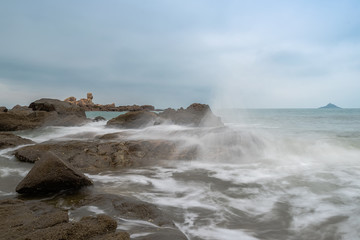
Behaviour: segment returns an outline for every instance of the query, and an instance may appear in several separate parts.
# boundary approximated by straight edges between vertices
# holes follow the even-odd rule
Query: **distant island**
[[[331,103],[330,103],[325,106],[319,108],[321,109],[341,109],[341,108]]]

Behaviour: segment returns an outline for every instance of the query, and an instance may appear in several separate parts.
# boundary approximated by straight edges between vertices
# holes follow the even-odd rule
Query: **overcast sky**
[[[104,104],[113,102],[117,105],[150,104],[160,108],[186,106],[193,102],[207,103],[215,107],[267,108],[318,107],[331,102],[342,107],[360,107],[360,1],[302,0],[295,1],[281,0],[117,0],[63,0],[59,1],[45,0],[1,0],[0,6],[0,105],[11,107],[16,104],[27,105],[32,101],[44,97],[63,99],[70,96],[85,97],[87,92],[93,92],[94,102]]]

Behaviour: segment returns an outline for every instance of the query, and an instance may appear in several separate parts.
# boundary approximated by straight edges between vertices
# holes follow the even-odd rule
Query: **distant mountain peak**
[[[331,109],[337,108],[341,108],[337,106],[334,104],[330,103],[325,106],[319,108],[321,109],[326,108],[333,108]]]

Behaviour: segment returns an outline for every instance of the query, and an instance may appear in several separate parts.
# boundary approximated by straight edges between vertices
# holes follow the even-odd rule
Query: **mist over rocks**
[[[30,104],[29,107],[17,105],[10,110],[6,112],[0,112],[0,131],[11,131],[24,130],[38,128],[44,126],[68,126],[81,125],[87,121],[85,111],[79,107],[66,102],[55,99],[44,98],[35,101]]]
[[[30,171],[22,181],[18,184],[16,188],[16,192],[23,194],[40,194],[56,192],[63,190],[76,189],[80,189],[81,187],[93,185],[92,181],[88,178],[82,173],[63,161],[58,157],[51,152],[46,152],[41,155],[38,160]]]
[[[162,119],[169,120],[175,124],[182,125],[189,125],[199,127],[221,127],[225,125],[222,122],[220,117],[215,116],[212,112],[208,104],[193,103],[185,109],[181,108],[176,110],[170,108],[163,111],[163,112],[159,113],[159,117]]]
[[[128,128],[141,128],[156,125],[170,123],[178,125],[190,126],[197,127],[223,127],[224,125],[222,122],[220,117],[215,116],[212,112],[208,104],[193,103],[185,109],[181,108],[177,110],[169,108],[157,114],[150,112],[143,111],[129,112],[112,119],[107,122],[107,126],[111,127]]]

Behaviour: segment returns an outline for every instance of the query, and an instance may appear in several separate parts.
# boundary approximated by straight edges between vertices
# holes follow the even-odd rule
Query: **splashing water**
[[[171,125],[163,125],[134,130],[124,130],[105,128],[105,122],[92,123],[81,127],[49,127],[41,130],[18,132],[22,136],[40,142],[48,140],[90,139],[107,133],[126,132],[128,139],[152,139],[181,140],[184,148],[191,145],[199,146],[199,154],[197,160],[173,161],[162,162],[155,166],[107,172],[95,175],[88,175],[99,189],[110,193],[134,196],[157,205],[174,219],[177,226],[191,239],[317,239],[357,239],[360,235],[360,153],[360,110],[338,110],[334,111],[316,110],[232,110],[226,111],[218,111],[226,123],[226,128],[194,128]],[[0,159],[1,168],[0,175],[2,182],[22,178],[30,166],[15,162],[7,152],[2,152]],[[14,194],[9,188],[0,184],[0,195]]]

